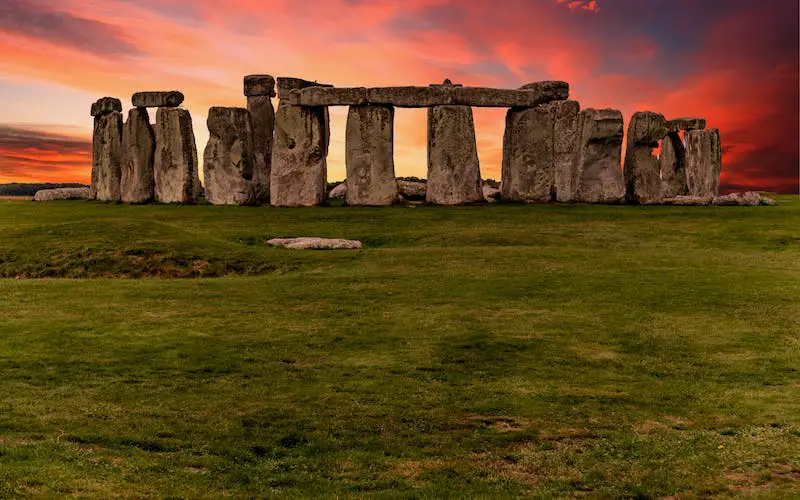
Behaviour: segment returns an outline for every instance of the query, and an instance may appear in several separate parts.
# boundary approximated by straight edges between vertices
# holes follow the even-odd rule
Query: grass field
[[[45,203],[0,200],[0,497],[220,497],[370,497],[417,498],[592,497],[683,498],[748,495],[765,498],[800,497],[800,198],[783,195],[777,207],[494,206],[282,209],[197,206],[124,206],[81,201]],[[363,239],[366,249],[356,252],[271,250],[263,241],[276,236],[325,236]]]

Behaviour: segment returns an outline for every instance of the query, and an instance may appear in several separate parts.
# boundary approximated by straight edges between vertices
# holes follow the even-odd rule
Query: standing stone
[[[507,112],[502,171],[502,196],[504,200],[533,203],[546,203],[553,199],[555,187],[554,134],[554,109],[547,105],[542,105],[533,108],[511,109]]]
[[[93,149],[91,193],[93,198],[102,201],[120,201],[121,197],[120,186],[121,181],[122,139],[123,120],[120,111],[112,111],[96,116],[93,137]]]
[[[659,160],[653,153],[654,148],[658,147],[660,142],[668,132],[667,123],[663,115],[648,111],[634,113],[629,124],[628,132],[624,174],[626,183],[626,202],[640,204],[652,204],[659,203],[662,199],[662,191]]]
[[[260,204],[268,202],[270,189],[270,177],[272,161],[272,152],[274,139],[275,113],[271,98],[275,96],[275,79],[269,75],[249,75],[244,78],[244,93],[247,98],[247,108],[250,113],[252,122],[254,151],[255,162],[251,184],[256,203]]]
[[[622,145],[624,134],[624,120],[620,111],[611,109],[589,109],[581,111],[579,127],[580,133],[578,148],[578,161],[579,183],[577,195],[578,201],[589,203],[619,203],[625,195],[625,184],[621,164]]]
[[[368,205],[372,206],[391,205],[398,195],[397,183],[395,177],[393,155],[393,137],[394,109],[388,106],[367,105],[363,106],[351,106],[348,115],[346,133],[346,158],[347,180],[346,200],[349,205]]]
[[[680,135],[676,132],[669,132],[667,136],[662,142],[662,147],[659,159],[661,172],[662,197],[666,199],[687,195],[688,191],[685,167],[685,149]]]
[[[253,146],[253,133],[250,115],[247,109],[237,108],[212,107],[209,111],[207,122],[209,133],[209,140],[204,152],[204,161],[205,197],[213,205],[243,205],[252,204],[256,202],[251,186],[254,173],[255,160]]]
[[[129,110],[128,118],[123,127],[122,149],[121,198],[124,203],[146,203],[154,200],[154,169],[155,135],[149,121],[149,116],[146,108],[134,108]]]
[[[555,101],[549,105],[554,108],[555,115],[554,122],[554,142],[555,184],[556,198],[558,202],[565,203],[576,201],[579,178],[577,160],[579,136],[579,127],[580,105],[577,101]]]
[[[156,147],[154,163],[155,196],[157,200],[163,203],[194,203],[200,187],[198,173],[198,163],[197,152],[190,114],[186,109],[162,107],[157,110],[155,127]]]
[[[719,181],[722,168],[722,160],[719,129],[713,129],[688,131],[685,135],[686,145],[686,176],[689,195],[702,197],[717,196],[719,191]]]
[[[326,119],[326,107],[304,107],[292,105],[281,100],[278,107],[275,123],[276,130],[272,156],[272,167],[270,179],[270,203],[274,206],[310,206],[319,205],[325,199],[327,170],[326,157],[327,124]]]
[[[483,200],[482,185],[477,149],[472,108],[465,106],[447,105],[428,108],[428,174],[426,199],[428,203],[444,205],[454,205],[477,202]]]

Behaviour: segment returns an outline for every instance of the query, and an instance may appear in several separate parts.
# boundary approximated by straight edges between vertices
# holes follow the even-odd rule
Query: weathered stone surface
[[[325,87],[332,88],[332,85],[309,81],[297,78],[280,77],[277,79],[278,95],[279,99],[283,100],[289,97],[293,91],[298,91],[310,87]],[[299,100],[299,92],[296,94]]]
[[[668,131],[676,133],[681,131],[702,130],[706,128],[706,118],[676,118],[667,122]]]
[[[411,108],[428,107],[446,104],[452,104],[454,101],[454,87],[445,86],[425,87],[406,86],[404,87],[393,87],[367,88],[367,103],[372,104]]]
[[[455,99],[455,104],[479,107],[533,107],[553,101],[569,99],[569,86],[567,82],[546,81],[544,82],[535,82],[524,86],[519,90],[466,87],[454,89]]]
[[[671,198],[688,194],[688,189],[686,180],[685,161],[685,149],[681,138],[677,132],[669,132],[667,136],[662,142],[661,152],[659,158],[661,173],[662,198]]]
[[[367,88],[339,88],[317,87],[309,87],[304,89],[300,90],[300,105],[307,106],[324,106],[339,105],[358,106],[367,104]]]
[[[91,199],[91,189],[87,187],[79,187],[77,188],[61,188],[42,190],[37,191],[34,196],[34,201],[40,202],[45,201],[71,200],[78,199]]]
[[[345,199],[348,189],[347,182],[342,182],[333,188],[328,194],[328,198],[333,199]]]
[[[680,195],[675,197],[665,198],[662,202],[663,204],[668,205],[695,206],[705,206],[710,205],[712,201],[712,197],[704,197],[690,196]]]
[[[276,97],[275,86],[275,80],[273,76],[264,74],[260,75],[248,75],[244,77],[243,82],[244,87],[243,92],[246,97],[264,96],[269,97]]]
[[[554,111],[554,182],[557,201],[564,203],[576,201],[577,197],[577,189],[579,181],[579,175],[577,163],[579,128],[580,105],[577,101],[559,100],[548,104]]]
[[[465,106],[435,106],[428,109],[428,167],[426,200],[430,203],[444,205],[455,205],[480,201],[483,199],[481,178],[478,158],[472,109]]]
[[[248,205],[256,202],[251,186],[254,170],[253,134],[250,114],[246,109],[238,108],[212,107],[209,111],[207,121],[209,133],[209,140],[205,149],[203,166],[205,183],[205,197],[212,205]]]
[[[349,110],[347,123],[346,136],[347,202],[350,205],[367,205],[371,206],[392,205],[398,194],[394,170],[393,149],[394,109],[389,106],[352,106]]]
[[[138,92],[132,95],[132,105],[135,107],[178,107],[184,100],[184,95],[178,91],[153,91],[151,92]]]
[[[327,166],[326,162],[327,138],[326,107],[305,107],[290,105],[281,100],[276,116],[276,130],[273,151],[270,184],[270,203],[274,206],[312,206],[320,204],[325,199]]]
[[[717,196],[719,191],[719,182],[722,165],[720,138],[718,129],[713,129],[689,131],[685,134],[686,156],[686,175],[689,194],[695,196]]]
[[[652,153],[667,133],[666,121],[663,115],[648,111],[634,113],[629,124],[627,139],[627,145],[624,174],[626,183],[626,202],[637,204],[653,204],[660,203],[662,199],[662,189],[659,159]]]
[[[155,136],[154,130],[150,124],[148,112],[145,108],[134,108],[129,110],[128,118],[123,127],[122,149],[121,200],[127,203],[145,203],[154,200],[154,170]]]
[[[427,194],[427,184],[424,182],[411,181],[402,179],[397,179],[397,186],[399,197],[407,201],[425,201]]]
[[[761,195],[757,192],[746,192],[742,193],[732,193],[728,195],[720,196],[715,196],[712,201],[712,205],[725,206],[759,206],[762,201]]]
[[[121,113],[122,109],[121,102],[119,99],[111,97],[104,97],[99,99],[91,105],[91,116],[93,117],[98,116],[116,111]]]
[[[489,203],[493,203],[497,201],[502,198],[502,193],[500,189],[496,188],[484,183],[482,187],[483,195],[485,201]]]
[[[625,195],[625,184],[621,164],[624,121],[620,111],[611,109],[595,109],[589,108],[581,112],[579,120],[578,167],[579,176],[578,201],[589,203],[619,203]]]
[[[198,163],[197,152],[191,117],[187,110],[179,108],[163,108],[158,108],[154,130],[156,139],[156,149],[154,163],[155,197],[159,201],[163,203],[194,203],[200,187],[198,172]]]
[[[521,109],[512,109],[507,112],[502,169],[502,195],[504,200],[531,203],[546,203],[553,199],[555,192],[554,131],[554,109],[546,105],[533,108]]]
[[[255,203],[262,204],[268,202],[270,191],[270,181],[275,123],[275,113],[271,99],[268,95],[247,96],[247,107],[251,117],[253,134],[254,162],[253,175],[251,185]]]
[[[769,206],[773,206],[777,205],[777,201],[770,197],[766,196],[762,194],[761,197],[761,205]]]
[[[275,246],[290,249],[309,249],[313,250],[328,249],[360,250],[363,246],[361,242],[357,240],[335,239],[313,237],[301,237],[297,238],[278,238],[270,239],[267,243],[271,246]]]
[[[92,198],[103,201],[120,201],[121,197],[120,186],[121,180],[122,136],[123,120],[120,111],[113,111],[96,117],[93,136],[93,149],[91,183]]]

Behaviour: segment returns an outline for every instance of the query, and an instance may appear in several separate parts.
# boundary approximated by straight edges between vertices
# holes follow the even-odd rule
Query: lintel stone
[[[148,107],[178,107],[184,100],[184,95],[178,91],[149,91],[147,92],[138,92],[132,95],[132,105],[135,107],[147,108]]]

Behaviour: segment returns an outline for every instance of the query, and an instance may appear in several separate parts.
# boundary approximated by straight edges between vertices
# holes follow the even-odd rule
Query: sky
[[[91,102],[102,96],[120,97],[126,114],[133,92],[147,90],[180,90],[187,96],[183,106],[192,113],[200,158],[207,140],[206,114],[210,106],[246,106],[241,86],[243,75],[259,73],[297,77],[342,86],[428,85],[448,79],[465,85],[515,88],[537,80],[565,80],[571,84],[571,96],[585,108],[620,108],[627,121],[635,111],[652,110],[668,117],[701,116],[721,132],[723,151],[722,189],[798,193],[800,162],[799,8],[797,0],[313,0],[55,0],[1,0],[0,5],[0,182],[89,182],[91,166]],[[395,162],[397,176],[426,176],[426,110],[397,109],[395,127]],[[500,179],[505,109],[475,109],[475,120],[482,177]],[[331,149],[328,160],[329,181],[345,177],[344,142],[347,107],[331,108]]]

